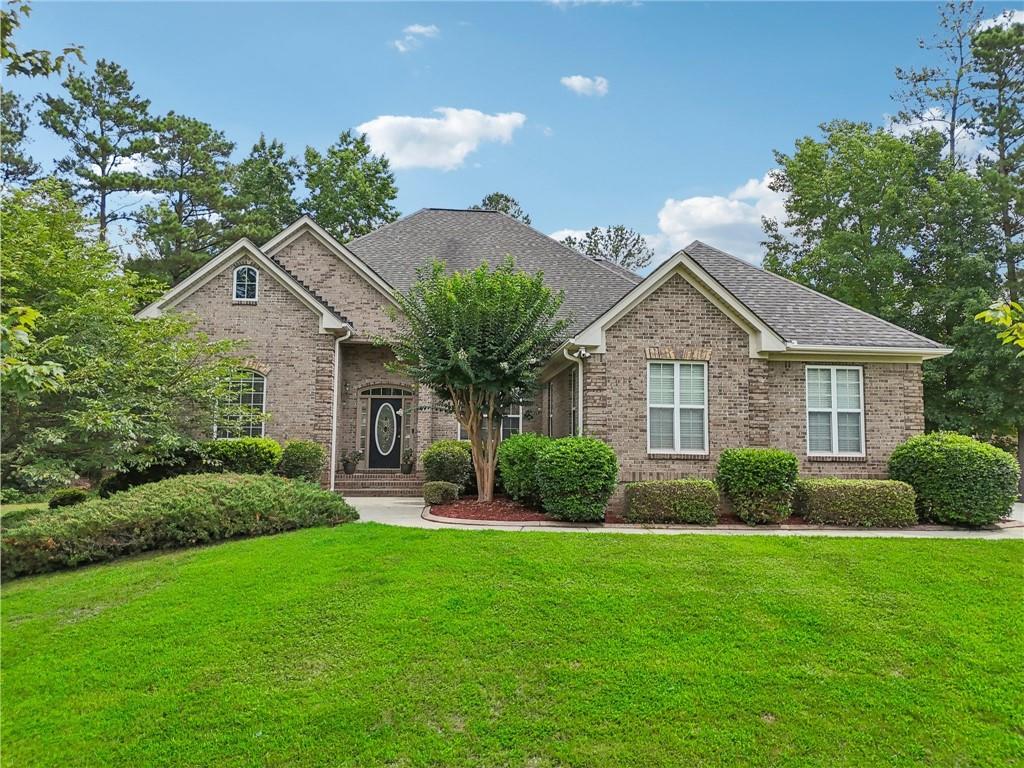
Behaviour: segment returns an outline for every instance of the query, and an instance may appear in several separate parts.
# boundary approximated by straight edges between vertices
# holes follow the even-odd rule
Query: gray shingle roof
[[[540,232],[504,214],[494,211],[427,208],[410,215],[348,243],[346,247],[397,290],[406,291],[416,278],[415,269],[436,260],[444,261],[451,271],[468,271],[486,261],[494,266],[507,256],[512,256],[517,266],[530,273],[543,272],[546,283],[554,290],[565,290],[565,299],[561,314],[570,317],[570,335],[583,328],[642,281],[640,277],[617,266],[581,255]]]
[[[682,249],[727,290],[788,342],[807,345],[821,345],[928,348],[941,349],[942,345],[765,270],[699,241]]]

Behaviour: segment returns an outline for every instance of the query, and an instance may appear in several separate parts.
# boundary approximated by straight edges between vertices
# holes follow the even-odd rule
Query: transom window
[[[512,405],[507,414],[503,415],[501,421],[501,439],[503,440],[512,435],[521,434],[522,430],[523,408],[522,404]],[[469,440],[469,435],[460,422],[458,425],[458,440]]]
[[[259,275],[258,271],[255,267],[247,265],[237,267],[234,271],[233,298],[235,302],[256,302],[258,297],[258,281]]]
[[[222,404],[221,412],[214,433],[215,439],[226,439],[242,437],[262,437],[264,433],[264,424],[262,416],[265,410],[266,377],[257,372],[245,370],[238,373],[229,383],[230,393]]]
[[[828,455],[864,455],[862,368],[853,366],[806,366],[807,444],[809,454]]]
[[[654,453],[687,453],[704,454],[708,452],[707,431],[707,365],[702,362],[650,362],[648,366],[648,451]]]

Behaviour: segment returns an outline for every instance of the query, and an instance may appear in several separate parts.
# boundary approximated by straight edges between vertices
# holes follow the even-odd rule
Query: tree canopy
[[[568,236],[561,241],[565,245],[587,256],[612,262],[632,271],[636,271],[646,267],[654,256],[654,252],[643,235],[622,225],[614,225],[603,228],[594,227],[580,237]]]
[[[470,210],[489,210],[503,213],[527,225],[531,225],[532,221],[530,217],[515,198],[503,192],[494,192],[485,196],[479,204],[470,205]]]
[[[492,499],[501,416],[512,406],[530,400],[537,389],[540,370],[550,357],[567,325],[566,320],[555,318],[564,296],[553,294],[545,285],[541,274],[530,275],[517,270],[511,258],[492,270],[486,263],[471,272],[448,274],[440,261],[419,272],[417,281],[407,292],[397,294],[399,332],[385,341],[394,349],[397,371],[433,391],[441,403],[450,408],[470,438],[480,500]]]

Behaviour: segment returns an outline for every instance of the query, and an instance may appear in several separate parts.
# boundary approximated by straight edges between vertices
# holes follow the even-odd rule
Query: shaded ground
[[[11,582],[2,589],[2,732],[4,765],[353,765],[444,766],[1011,765],[1024,760],[1024,681],[1019,660],[1024,647],[1024,542],[697,536],[572,535],[412,529],[362,524],[242,541]]]

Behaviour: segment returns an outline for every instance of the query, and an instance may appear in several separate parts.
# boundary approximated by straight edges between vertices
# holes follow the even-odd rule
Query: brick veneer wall
[[[864,398],[865,458],[848,458],[808,457],[806,449],[805,366],[829,364],[817,361],[773,361],[768,364],[769,404],[769,444],[794,452],[800,460],[802,474],[886,478],[888,458],[894,448],[909,437],[924,431],[923,390],[920,364],[888,363],[862,363]]]
[[[199,329],[215,339],[231,339],[247,341],[241,353],[267,378],[265,406],[271,416],[265,427],[265,434],[278,440],[295,439],[314,439],[329,449],[333,382],[333,336],[319,333],[318,316],[264,269],[260,269],[258,301],[254,304],[232,302],[233,272],[238,265],[256,263],[247,257],[241,257],[224,268],[212,279],[177,303],[172,310],[196,315]]]
[[[276,253],[273,256],[350,320],[354,324],[357,336],[367,339],[394,331],[394,324],[386,311],[392,304],[387,298],[307,231]]]
[[[604,440],[614,447],[620,461],[620,482],[713,475],[718,456],[727,447],[774,446],[795,452],[805,474],[857,477],[883,477],[889,454],[898,443],[923,430],[923,395],[920,364],[863,363],[867,458],[862,460],[823,461],[807,459],[804,369],[806,362],[780,362],[749,358],[747,334],[680,276],[676,276],[606,331],[606,353],[593,355],[584,362],[584,433]],[[709,455],[705,457],[648,454],[646,438],[647,361],[663,359],[706,361],[708,365]],[[609,507],[614,511],[621,510],[623,495],[621,487]]]

